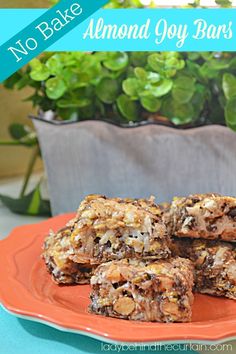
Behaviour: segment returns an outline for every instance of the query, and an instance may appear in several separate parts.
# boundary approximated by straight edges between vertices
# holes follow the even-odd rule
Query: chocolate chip
[[[115,289],[116,289],[122,286],[126,283],[128,282],[124,281],[119,281],[121,282],[117,282],[112,284]]]
[[[91,274],[91,268],[84,266],[82,266],[78,265],[78,270],[82,273],[86,273]]]
[[[209,225],[211,224],[207,225],[207,231],[209,232],[213,232],[217,231],[217,226],[213,224],[214,225]]]
[[[111,247],[111,241],[109,239],[106,244],[107,247]]]
[[[228,217],[229,216],[232,218],[236,218],[236,208],[232,208],[228,213]]]
[[[199,202],[200,201],[199,197],[195,196],[193,196],[191,200],[193,204],[195,204]]]

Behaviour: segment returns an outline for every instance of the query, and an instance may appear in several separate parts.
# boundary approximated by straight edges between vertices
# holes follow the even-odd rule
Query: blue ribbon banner
[[[6,26],[4,29],[2,28],[0,33],[4,33],[8,27],[14,28],[18,33],[1,45],[0,50],[0,82],[7,78],[12,74],[61,38],[70,31],[89,17],[101,7],[105,5],[109,0],[61,0],[59,3],[45,12],[41,13],[36,11],[33,21],[19,32],[19,24],[21,21],[20,16],[15,20],[10,16],[7,22],[4,15],[4,11],[0,13],[0,22],[4,22]],[[27,22],[27,10],[25,14],[21,12],[25,21]],[[36,15],[42,15],[39,17]],[[16,10],[18,15],[18,10]]]
[[[27,9],[21,10],[5,9],[0,10],[0,52],[0,82],[6,78],[44,50],[55,51],[162,51],[236,51],[236,9],[139,9],[101,10],[94,12],[108,1],[102,0],[77,0],[77,2],[62,0],[58,5],[48,11],[44,9]]]

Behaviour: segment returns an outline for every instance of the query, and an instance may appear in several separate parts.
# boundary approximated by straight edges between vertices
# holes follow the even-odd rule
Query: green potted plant
[[[175,194],[179,195],[188,193],[216,191],[226,194],[235,194],[234,174],[236,170],[236,160],[234,156],[236,141],[233,130],[236,130],[236,53],[194,53],[158,52],[154,53],[98,52],[92,53],[44,53],[39,59],[35,59],[25,68],[6,81],[5,85],[9,88],[31,86],[35,92],[29,99],[39,108],[39,114],[34,120],[48,177],[50,199],[54,214],[71,210],[77,207],[79,200],[89,193],[140,197],[155,193],[160,201],[168,200]]]
[[[134,130],[118,130],[110,125],[108,134],[112,137],[115,131],[121,132],[119,148],[113,140],[102,154],[106,157],[111,148],[118,151],[126,148],[125,157],[129,153],[131,162],[137,161],[131,157],[135,154],[143,158],[146,167],[151,167],[150,157],[154,156],[158,163],[158,175],[153,164],[153,172],[144,178],[141,187],[137,178],[142,181],[143,171],[140,161],[134,168],[135,176],[130,189],[126,181],[124,188],[133,194],[132,189],[136,184],[135,195],[157,191],[153,186],[160,175],[161,160],[158,154],[166,158],[163,167],[164,176],[168,167],[168,176],[176,176],[171,172],[176,164],[174,155],[168,163],[172,144],[167,144],[169,138],[187,143],[181,149],[178,143],[172,150],[172,154],[179,150],[178,168],[185,178],[191,169],[185,172],[180,163],[186,154],[184,166],[196,166],[201,162],[201,158],[195,163],[197,154],[204,156],[209,169],[208,159],[213,164],[212,171],[214,178],[205,178],[205,183],[221,175],[223,179],[218,178],[218,184],[209,182],[208,188],[217,190],[219,183],[227,186],[230,193],[234,190],[224,177],[232,176],[233,167],[234,136],[225,125],[235,130],[235,100],[234,96],[235,78],[235,61],[234,54],[220,53],[184,53],[180,55],[175,53],[130,53],[94,53],[90,55],[79,53],[50,54],[42,55],[39,60],[34,60],[27,69],[16,74],[6,82],[6,87],[21,89],[28,85],[35,89],[35,94],[28,99],[39,109],[39,120],[35,120],[49,176],[49,182],[54,213],[74,208],[77,204],[77,193],[73,193],[73,178],[71,177],[71,188],[66,191],[62,187],[62,194],[58,194],[54,186],[57,180],[51,170],[57,172],[56,177],[60,178],[66,169],[65,160],[70,163],[70,153],[64,149],[61,158],[63,173],[58,168],[54,170],[54,163],[56,159],[55,138],[61,143],[65,138],[68,130],[68,140],[79,125],[80,129],[75,138],[76,142],[85,127],[90,125],[91,137],[85,141],[85,146],[96,146],[94,137],[98,134],[98,127],[94,128],[99,121],[99,127],[104,126],[100,121],[109,122],[121,127],[147,126],[139,131],[141,136],[140,148],[145,147],[139,152],[137,139],[135,153],[130,151],[130,145],[126,146],[127,140],[134,141]],[[28,128],[15,124],[8,128],[14,141],[0,143],[0,144],[21,145],[34,148],[19,198],[15,199],[0,195],[1,200],[15,212],[34,214],[49,214],[50,210],[49,202],[42,199],[39,184],[30,194],[26,195],[26,188],[36,160],[40,155],[40,151],[35,133]],[[126,0],[110,0],[105,8],[158,7],[158,1]],[[110,166],[107,161],[101,161],[107,168],[106,176],[99,176],[105,184],[101,190],[107,191],[107,178],[114,170],[114,177],[110,183],[111,193],[115,192],[114,183],[118,175],[122,174],[114,169],[118,162]],[[82,180],[80,190],[83,186],[84,180],[88,181],[88,193],[94,190],[98,191],[102,185],[101,180],[97,190],[90,178],[94,170],[88,166],[88,176],[79,175]],[[154,144],[155,138],[148,150],[146,150],[144,135],[149,143],[157,127],[149,124],[158,124],[158,134],[162,136],[160,148]],[[46,139],[45,121],[53,123],[48,133],[55,130],[52,140],[52,152],[44,143],[51,141]],[[167,198],[169,187],[167,182],[163,187],[159,180],[160,196]],[[216,0],[215,5],[222,7],[232,7],[231,0]],[[121,171],[126,171],[127,180],[132,181],[127,162],[125,160],[120,164],[125,166]],[[189,148],[193,135],[199,136],[203,134],[204,142],[199,143],[197,138],[193,140],[196,146]],[[213,150],[220,158],[220,164],[211,160]],[[188,7],[201,7],[199,0],[189,2]],[[182,129],[177,131],[172,129],[163,128],[164,125]],[[63,130],[54,126],[69,123]],[[88,150],[82,149],[91,162]],[[200,174],[199,169],[193,172],[195,177]],[[142,133],[150,129],[149,137]],[[51,4],[55,4],[59,0],[50,0]],[[151,156],[146,156],[143,151],[150,152]],[[145,187],[151,178],[150,188]],[[205,151],[210,152],[210,156],[206,157]],[[183,190],[176,187],[175,193]],[[188,151],[195,151],[191,157]],[[59,188],[63,179],[57,182]],[[65,191],[70,198],[64,198]],[[195,187],[199,178],[194,179]],[[194,130],[192,127],[205,127]],[[214,174],[216,166],[219,172]],[[183,184],[180,175],[178,181]],[[221,140],[221,145],[214,146]],[[118,194],[121,190],[116,185]],[[94,158],[94,150],[90,154]],[[142,173],[136,173],[140,168]],[[98,153],[101,147],[97,146]],[[106,141],[106,135],[102,141]],[[102,168],[98,165],[97,170]],[[188,132],[184,129],[189,128]]]

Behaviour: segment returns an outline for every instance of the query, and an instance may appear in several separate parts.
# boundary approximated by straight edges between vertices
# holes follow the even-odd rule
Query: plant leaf
[[[160,82],[161,80],[161,78],[159,74],[154,72],[148,71],[146,75],[147,75],[146,78],[149,81],[154,84]]]
[[[215,0],[216,4],[220,6],[221,7],[225,8],[229,8],[232,7],[232,2],[229,0]]]
[[[143,67],[147,64],[148,52],[131,52],[130,54],[130,58],[131,64],[137,67],[139,67],[137,66]]]
[[[181,103],[186,103],[190,101],[195,91],[195,79],[192,77],[181,75],[174,80],[174,83],[172,91],[172,97],[177,101]]]
[[[32,71],[30,72],[30,76],[33,80],[38,81],[44,81],[48,79],[50,75],[50,73],[47,67],[42,63],[41,63],[39,59],[35,58],[30,63],[30,67],[31,65]]]
[[[155,85],[149,84],[146,85],[145,88],[146,93],[143,93],[148,96],[151,95],[158,98],[159,97],[161,97],[165,95],[171,91],[173,85],[173,81],[169,79],[163,79],[160,83],[159,85]]]
[[[57,77],[53,77],[55,78],[50,78],[46,83],[46,93],[49,98],[55,100],[63,96],[67,88],[63,80]]]
[[[183,69],[185,65],[185,61],[181,58],[179,54],[175,52],[164,52],[162,53],[157,53],[151,54],[148,58],[148,63],[151,69],[158,73],[163,75],[164,76],[169,78],[175,76],[176,72],[179,70]]]
[[[155,72],[160,72],[164,66],[164,61],[162,57],[161,58],[159,54],[151,54],[148,58],[148,63],[152,70],[157,71]]]
[[[222,86],[225,96],[228,100],[233,97],[236,96],[236,77],[233,75],[229,73],[225,73],[223,76],[223,79]]]
[[[109,78],[103,78],[97,86],[96,89],[96,94],[101,101],[105,103],[110,104],[114,102],[117,98],[119,94],[119,85],[117,81]]]
[[[110,53],[109,54],[109,59],[107,59],[103,62],[104,66],[110,70],[114,71],[118,71],[123,69],[126,68],[129,62],[129,60],[128,56],[126,52],[112,52]]]
[[[23,138],[33,131],[27,126],[19,123],[13,123],[12,125],[11,123],[8,129],[10,134],[13,139],[18,140],[22,139]]]
[[[169,118],[174,124],[178,125],[190,123],[194,118],[194,110],[191,104],[190,103],[184,104],[177,102],[170,98],[172,97],[168,97],[163,103],[162,106],[161,113],[165,116]]]
[[[152,96],[143,96],[145,97],[141,97],[141,105],[148,111],[154,113],[159,111],[161,107],[161,100]]]
[[[137,79],[142,80],[146,80],[147,78],[147,73],[145,69],[141,67],[137,67],[134,69],[135,77],[136,75]]]
[[[137,99],[138,97],[139,92],[140,88],[140,83],[138,79],[134,78],[128,78],[128,79],[123,81],[123,86],[122,84],[123,90],[127,95]]]
[[[231,127],[234,126],[236,127],[236,97],[231,97],[227,102],[225,109],[225,116],[227,125]]]
[[[35,215],[50,216],[51,214],[49,201],[41,199],[41,195],[40,190],[40,186],[38,185],[34,191],[23,197],[18,199],[3,195],[0,195],[0,199],[4,205],[8,207],[12,212],[21,214],[30,215]]]
[[[119,96],[117,100],[117,104],[118,108],[122,115],[124,117],[129,121],[133,121],[137,120],[138,116],[138,108],[136,102],[131,100],[127,95],[126,95],[123,94]]]
[[[38,144],[37,136],[35,132],[31,132],[33,133],[28,133],[28,134],[19,139],[15,139],[10,141],[6,140],[2,140],[0,141],[0,145],[6,146],[7,145],[12,146],[10,145],[30,147],[37,145],[35,144]]]
[[[60,54],[56,53],[56,54],[52,56],[48,59],[46,63],[46,67],[47,67],[50,73],[51,74],[55,75],[59,73],[60,74],[64,66],[64,64],[62,58]]]
[[[15,86],[19,81],[22,77],[20,73],[21,72],[15,72],[14,74],[9,77],[9,78],[4,81],[4,87],[6,87],[8,89],[14,89]]]
[[[91,100],[87,98],[77,98],[73,99],[71,98],[69,99],[62,99],[58,100],[57,105],[58,107],[63,108],[80,108],[89,106],[91,104]]]

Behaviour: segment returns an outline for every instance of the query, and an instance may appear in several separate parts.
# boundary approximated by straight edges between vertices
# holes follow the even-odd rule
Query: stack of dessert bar
[[[193,284],[193,268],[190,261],[179,257],[171,258],[170,245],[170,238],[162,218],[162,211],[154,202],[152,198],[148,200],[140,200],[115,198],[111,199],[97,195],[87,196],[81,204],[75,218],[55,235],[52,231],[45,241],[43,256],[49,271],[57,283],[71,284],[75,283],[82,284],[91,282],[92,290],[90,312],[118,318],[145,321],[174,322],[186,322],[191,320],[191,307],[193,300],[192,290]]]
[[[149,260],[154,259],[165,259],[169,257],[170,253],[169,245],[170,241],[159,207],[155,205],[152,199],[148,200],[140,200],[113,198],[113,199],[98,195],[89,195],[81,204],[74,219],[69,222],[66,227],[61,230],[56,234],[50,232],[49,236],[45,240],[43,257],[50,272],[57,283],[76,283],[80,284],[89,283],[91,275],[96,267],[105,262],[115,260],[121,260],[125,258]]]
[[[190,259],[193,262],[195,270],[195,291],[198,292],[218,296],[224,296],[236,300],[236,198],[222,196],[215,194],[206,194],[204,195],[193,195],[186,198],[175,198],[172,203],[170,209],[166,212],[165,219],[167,223],[167,227],[175,237],[172,240],[172,250],[173,254]]]
[[[169,207],[160,207],[155,204],[153,199],[135,199],[108,198],[98,195],[89,195],[81,204],[74,219],[69,222],[66,227],[55,234],[51,232],[45,241],[43,257],[50,273],[55,281],[60,284],[92,284],[90,311],[97,314],[131,320],[169,322],[187,322],[191,320],[194,282],[196,291],[213,295],[226,296],[236,300],[236,250],[234,241],[236,241],[236,199],[213,195],[196,195],[185,198],[176,198]]]

